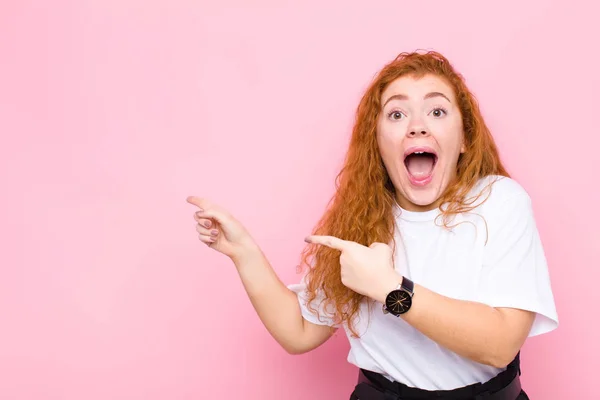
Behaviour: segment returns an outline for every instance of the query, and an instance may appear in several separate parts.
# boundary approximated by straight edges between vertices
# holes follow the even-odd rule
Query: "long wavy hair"
[[[430,74],[443,78],[454,91],[462,117],[466,151],[458,158],[456,178],[443,193],[441,215],[446,225],[452,215],[468,211],[473,208],[473,201],[465,198],[467,194],[481,178],[491,175],[509,176],[500,160],[497,148],[490,132],[484,121],[476,99],[467,87],[461,74],[457,72],[446,58],[437,52],[430,51],[425,53],[401,53],[381,70],[367,89],[358,106],[350,143],[343,166],[336,178],[336,191],[325,212],[313,231],[314,235],[331,235],[368,246],[373,242],[394,243],[395,220],[393,210],[395,202],[395,190],[381,158],[377,142],[377,123],[381,110],[381,95],[388,85],[398,78],[409,75],[417,78]],[[341,281],[339,251],[323,246],[309,244],[303,249],[301,265],[308,266],[307,279],[308,305],[317,297],[318,290],[324,297],[324,309],[335,310],[333,317],[336,324],[347,323],[352,333],[357,335],[351,322],[358,312],[363,296],[345,287]]]

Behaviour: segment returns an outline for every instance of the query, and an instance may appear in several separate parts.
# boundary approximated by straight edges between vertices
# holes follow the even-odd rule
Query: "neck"
[[[439,199],[435,202],[427,205],[418,205],[411,202],[396,193],[396,201],[399,206],[403,209],[413,212],[425,212],[433,210],[439,208],[441,204],[441,199]]]

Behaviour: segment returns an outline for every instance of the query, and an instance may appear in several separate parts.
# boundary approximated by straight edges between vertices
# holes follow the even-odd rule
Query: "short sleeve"
[[[310,322],[318,325],[335,326],[334,319],[334,315],[330,307],[326,310],[323,303],[324,295],[318,291],[316,298],[311,302],[312,310],[308,308],[307,301],[308,301],[307,286],[307,278],[305,274],[299,283],[287,285],[289,289],[296,293],[304,319]],[[314,310],[318,310],[318,314],[312,311]]]
[[[536,312],[536,317],[529,336],[534,336],[552,331],[558,327],[558,320],[546,258],[535,220],[530,197],[515,181],[510,180],[506,183],[495,183],[501,188],[492,188],[500,193],[491,196],[485,215],[488,228],[488,240],[484,250],[482,271],[479,284],[480,293],[479,298],[480,302],[495,307],[516,308]]]

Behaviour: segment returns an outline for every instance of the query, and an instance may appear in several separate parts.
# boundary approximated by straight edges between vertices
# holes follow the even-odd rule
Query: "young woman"
[[[528,399],[520,384],[519,352],[526,338],[556,329],[558,322],[546,261],[527,192],[507,174],[475,99],[451,64],[439,52],[401,54],[381,70],[359,104],[347,158],[338,178],[336,195],[312,235],[308,237],[303,262],[310,267],[299,284],[284,286],[250,234],[231,214],[204,198],[191,197],[187,200],[199,208],[194,215],[200,240],[213,249],[230,257],[236,267],[251,301],[264,325],[284,350],[297,355],[321,346],[339,326],[345,330],[351,345],[348,361],[359,367],[359,379],[350,399]]]

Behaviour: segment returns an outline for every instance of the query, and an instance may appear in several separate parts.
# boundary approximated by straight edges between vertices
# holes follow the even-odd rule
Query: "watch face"
[[[399,315],[405,313],[410,309],[412,302],[412,298],[409,293],[403,290],[399,289],[393,291],[389,293],[386,299],[386,307],[389,312],[395,315]]]

